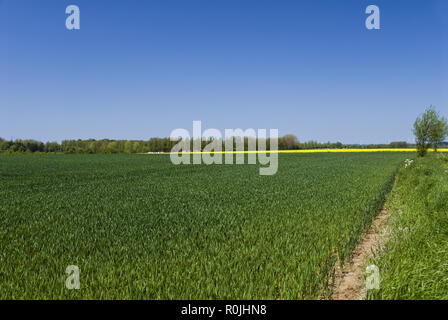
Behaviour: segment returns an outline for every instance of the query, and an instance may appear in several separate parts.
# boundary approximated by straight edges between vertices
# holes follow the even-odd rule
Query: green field
[[[381,207],[386,194],[391,188],[396,170],[409,154],[403,153],[331,153],[325,154],[280,154],[278,174],[271,176],[259,176],[257,165],[172,165],[168,155],[0,155],[0,299],[22,298],[147,299],[296,299],[329,296],[328,284],[338,256],[342,263],[350,254],[362,232]],[[81,271],[81,290],[69,290],[65,288],[67,265],[78,265]]]

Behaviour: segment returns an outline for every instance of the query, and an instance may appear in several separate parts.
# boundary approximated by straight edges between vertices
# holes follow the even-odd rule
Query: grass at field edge
[[[368,290],[367,299],[398,299],[402,300],[413,299],[433,299],[448,300],[448,156],[441,154],[437,155],[432,154],[422,158],[417,158],[410,165],[401,167],[397,175],[396,181],[386,203],[386,207],[390,210],[391,215],[386,233],[386,242],[381,250],[367,264],[374,264],[379,267],[380,275],[380,290]]]

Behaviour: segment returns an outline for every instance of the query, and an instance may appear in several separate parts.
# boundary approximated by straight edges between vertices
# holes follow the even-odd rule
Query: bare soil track
[[[364,283],[364,269],[368,258],[381,244],[384,240],[385,236],[386,223],[389,216],[388,210],[382,209],[378,215],[374,219],[368,232],[363,235],[354,251],[350,260],[346,262],[341,270],[338,262],[335,274],[334,289],[332,297],[333,300],[352,300],[363,299],[366,295]]]

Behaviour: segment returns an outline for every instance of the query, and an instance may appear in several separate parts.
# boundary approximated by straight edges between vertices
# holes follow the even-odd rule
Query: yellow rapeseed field
[[[359,152],[416,152],[416,149],[408,148],[379,148],[377,149],[325,149],[291,150],[278,150],[274,151],[268,150],[264,152],[268,153],[322,153],[331,152],[336,153]],[[230,153],[234,154],[245,153],[243,154],[254,153],[259,153],[262,151],[249,151],[214,151],[211,153],[222,154],[226,154]],[[183,152],[189,154],[200,154],[209,153],[211,152],[196,151],[194,152]],[[147,154],[161,154],[168,155],[172,152],[150,152]],[[438,149],[439,152],[448,152],[448,147],[443,149]],[[429,149],[428,152],[434,152],[434,149]],[[176,153],[182,153],[181,151]]]

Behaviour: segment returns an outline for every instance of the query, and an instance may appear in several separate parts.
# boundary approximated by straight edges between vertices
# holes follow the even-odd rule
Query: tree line
[[[169,137],[161,138],[155,138],[147,140],[117,140],[105,139],[97,140],[93,139],[83,140],[64,140],[60,143],[56,142],[45,142],[29,139],[6,140],[0,137],[0,153],[56,153],[79,154],[104,154],[127,153],[170,152],[179,141],[171,141]],[[443,141],[448,137],[448,120],[440,115],[432,105],[425,112],[416,119],[413,130],[415,137],[416,144],[409,144],[404,141],[391,142],[388,144],[370,144],[366,145],[356,144],[344,144],[340,142],[328,142],[324,143],[315,141],[299,142],[295,135],[288,134],[278,139],[278,150],[320,149],[351,149],[355,148],[360,149],[383,148],[411,148],[416,147],[419,156],[424,156],[431,147],[436,151],[440,146],[448,146],[448,143]],[[259,141],[254,138],[242,137],[233,137],[233,150],[237,150],[236,149],[238,139],[244,146],[244,150],[248,150],[250,144],[254,139],[257,146]],[[200,145],[200,151],[212,141],[212,137],[207,139],[198,141],[189,141],[191,150],[196,151],[193,146]],[[269,150],[270,146],[270,140],[266,139],[266,149]],[[221,141],[222,145],[222,150],[225,150],[225,145],[226,141]]]
[[[148,140],[117,140],[105,139],[97,140],[93,139],[83,140],[64,140],[60,143],[56,142],[43,142],[30,139],[25,139],[7,140],[0,138],[0,153],[55,153],[78,154],[102,154],[131,153],[166,152],[170,152],[177,141],[171,141],[170,138],[152,138]],[[407,148],[413,146],[404,141],[394,142],[387,144],[371,144],[367,145],[334,143],[330,142],[323,143],[315,141],[301,142],[294,135],[288,134],[278,139],[278,150],[311,149],[331,149],[354,148]],[[244,144],[244,150],[248,150],[250,140],[256,139],[245,137],[242,142],[240,137],[235,137],[233,145],[236,151],[237,140]],[[213,140],[210,138],[196,143],[201,146],[201,150]],[[270,144],[269,138],[266,141],[266,149],[269,150]],[[190,140],[190,150],[194,150],[193,145],[194,140]],[[222,141],[222,150],[225,150],[225,141]],[[258,145],[258,141],[254,142]]]

